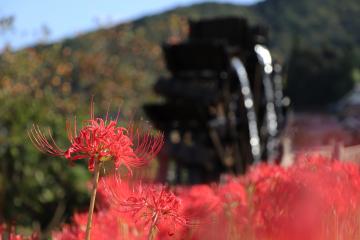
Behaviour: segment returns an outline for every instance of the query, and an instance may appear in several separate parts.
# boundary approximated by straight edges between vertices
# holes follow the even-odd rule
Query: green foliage
[[[0,204],[0,210],[5,219],[13,221],[14,220],[20,225],[27,225],[40,224],[45,227],[54,220],[57,225],[63,218],[66,211],[69,213],[76,208],[81,208],[88,199],[88,195],[86,187],[86,182],[89,176],[85,167],[78,165],[71,168],[65,160],[52,157],[48,157],[36,150],[27,136],[27,132],[33,123],[38,123],[52,129],[55,137],[60,140],[60,145],[65,146],[65,117],[61,109],[56,109],[54,101],[54,98],[46,96],[39,98],[35,98],[29,94],[16,95],[3,90],[0,94],[0,100],[2,104],[0,111]],[[53,219],[56,211],[58,219]]]
[[[289,72],[288,93],[290,96],[295,107],[299,109],[312,107],[313,108],[319,107],[334,102],[351,90],[354,83],[351,76],[354,66],[349,53],[339,51],[329,48],[312,49],[299,47],[293,50],[289,63]]]

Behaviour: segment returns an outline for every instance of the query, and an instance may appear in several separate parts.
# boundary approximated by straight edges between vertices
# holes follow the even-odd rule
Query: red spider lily
[[[163,144],[163,135],[158,133],[152,133],[151,129],[141,130],[134,129],[132,126],[128,128],[118,126],[118,117],[114,120],[108,120],[108,116],[104,119],[94,117],[94,105],[91,100],[90,111],[90,120],[84,121],[81,129],[77,131],[75,118],[73,128],[68,120],[66,127],[68,138],[70,142],[70,146],[65,151],[56,144],[49,130],[49,140],[36,124],[29,132],[29,137],[37,149],[52,156],[61,156],[71,161],[75,161],[81,159],[89,159],[88,167],[90,171],[94,171],[94,166],[96,161],[102,162],[106,161],[113,160],[116,169],[122,164],[126,166],[131,174],[131,168],[141,166],[149,162],[160,150]]]
[[[221,211],[221,200],[212,187],[205,185],[195,185],[190,188],[180,187],[177,188],[177,195],[181,196],[182,201],[183,205],[183,209],[184,215],[192,219],[192,222],[199,222],[199,224],[208,222],[217,214]]]
[[[93,223],[94,225],[91,232],[91,239],[101,240],[102,239],[109,239],[120,240],[124,239],[129,240],[141,240],[145,238],[139,237],[139,231],[136,227],[131,225],[127,222],[124,222],[123,219],[119,218],[117,212],[109,210],[102,210],[97,212],[94,215]],[[52,239],[57,240],[79,240],[85,238],[85,230],[87,218],[87,214],[83,213],[75,213],[72,219],[72,224],[65,224],[62,228],[61,232],[54,232],[52,235]]]
[[[223,204],[223,211],[222,216],[219,217],[221,221],[227,223],[226,225],[230,226],[234,224],[238,226],[238,230],[247,225],[249,216],[248,215],[248,197],[243,183],[237,179],[234,178],[229,180],[226,184],[223,184],[218,187],[218,193],[217,193],[220,197]],[[227,229],[223,232],[228,234],[230,239],[231,234],[234,234],[232,230]]]
[[[135,183],[131,188],[128,182],[115,180],[117,178],[110,178],[103,182],[104,186],[107,190],[108,198],[111,202],[111,206],[118,211],[121,216],[134,220],[136,224],[144,227],[149,230],[149,235],[153,230],[157,229],[161,232],[166,232],[170,235],[172,235],[176,232],[176,228],[180,226],[186,226],[188,222],[186,217],[182,213],[182,204],[179,198],[178,198],[170,191],[161,185]]]

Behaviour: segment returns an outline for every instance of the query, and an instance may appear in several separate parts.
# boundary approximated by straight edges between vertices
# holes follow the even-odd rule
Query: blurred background
[[[72,167],[65,161],[40,154],[32,145],[27,136],[27,131],[34,122],[52,129],[61,146],[66,146],[65,121],[75,115],[81,119],[87,116],[90,96],[95,93],[96,113],[105,113],[108,103],[112,102],[115,107],[120,106],[124,118],[147,118],[142,109],[144,104],[163,100],[152,90],[158,76],[167,74],[161,46],[164,42],[174,43],[186,40],[189,31],[188,20],[230,16],[245,17],[251,25],[262,24],[269,29],[269,47],[274,57],[283,67],[285,93],[291,100],[291,112],[285,131],[284,142],[290,145],[289,156],[297,151],[316,149],[331,152],[334,144],[340,144],[344,147],[353,147],[359,145],[360,112],[360,2],[356,0],[300,0],[296,1],[282,0],[270,0],[260,1],[250,0],[216,1],[206,2],[190,0],[164,0],[143,2],[110,0],[104,1],[67,0],[55,2],[42,0],[25,1],[19,0],[5,0],[0,2],[0,222],[15,221],[18,225],[47,232],[58,226],[76,211],[86,210],[89,197],[86,184],[90,176],[85,163],[79,163]]]

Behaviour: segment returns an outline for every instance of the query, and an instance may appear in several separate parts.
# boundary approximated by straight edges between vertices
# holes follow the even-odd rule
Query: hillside
[[[242,16],[248,18],[251,24],[263,23],[270,28],[271,36],[271,46],[278,60],[286,60],[294,44],[314,47],[319,46],[328,46],[337,48],[350,47],[360,43],[360,32],[352,30],[360,28],[360,19],[355,17],[360,15],[360,4],[355,0],[347,0],[340,3],[334,0],[304,0],[300,1],[268,0],[252,6],[243,6],[231,4],[205,3],[175,9],[159,14],[143,18],[107,29],[103,29],[50,45],[40,45],[14,53],[8,52],[0,56],[0,86],[4,87],[9,85],[7,80],[11,79],[11,83],[25,84],[36,90],[43,89],[49,89],[49,85],[62,96],[74,95],[74,93],[95,93],[103,98],[116,100],[123,99],[132,107],[139,106],[140,102],[134,101],[140,96],[147,96],[140,99],[147,101],[152,98],[150,88],[157,76],[165,71],[162,61],[160,44],[165,41],[182,39],[186,37],[187,27],[187,19],[196,19],[220,16]]]

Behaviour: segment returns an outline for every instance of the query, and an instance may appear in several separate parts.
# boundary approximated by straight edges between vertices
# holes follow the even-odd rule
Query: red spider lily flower
[[[162,233],[166,231],[169,235],[173,235],[176,231],[177,227],[188,225],[188,220],[183,214],[181,200],[165,187],[161,185],[145,184],[137,183],[130,187],[128,182],[118,180],[115,178],[107,178],[103,183],[109,197],[108,198],[112,207],[122,216],[133,220],[137,224],[151,231],[157,229]]]
[[[160,150],[163,144],[163,134],[159,133],[154,133],[148,128],[145,130],[135,130],[132,126],[128,128],[118,126],[118,117],[114,120],[108,120],[108,114],[105,119],[94,117],[94,104],[91,99],[90,110],[90,119],[83,122],[82,128],[77,132],[76,119],[74,121],[73,128],[68,120],[66,127],[68,138],[70,142],[70,146],[65,150],[61,149],[56,143],[52,136],[50,131],[48,132],[49,138],[43,133],[37,125],[34,125],[29,132],[29,137],[37,149],[44,153],[54,156],[61,156],[71,161],[75,161],[81,159],[89,159],[88,167],[90,171],[94,171],[94,166],[96,161],[102,162],[106,161],[113,160],[116,169],[122,164],[126,166],[131,174],[131,168],[141,166],[149,162]]]
[[[109,210],[100,210],[95,213],[93,221],[94,225],[91,232],[91,239],[102,240],[100,239],[123,240],[123,239],[130,240],[141,240],[145,238],[138,237],[139,233],[138,229],[128,223],[123,221],[123,219],[119,218],[117,212]],[[72,219],[72,224],[65,224],[61,227],[61,231],[56,231],[52,233],[52,239],[57,240],[76,240],[85,239],[85,229],[87,221],[88,213],[75,213]]]
[[[183,210],[184,214],[192,219],[192,223],[195,224],[195,222],[202,223],[206,223],[209,221],[217,214],[221,211],[221,199],[216,195],[215,187],[211,187],[207,185],[195,185],[190,188],[184,187],[177,187],[177,195],[181,196],[183,206]]]

